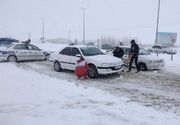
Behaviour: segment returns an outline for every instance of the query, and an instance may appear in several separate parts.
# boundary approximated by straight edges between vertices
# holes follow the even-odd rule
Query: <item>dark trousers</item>
[[[133,61],[135,60],[135,63],[137,71],[139,71],[138,58],[138,56],[132,56],[129,63],[129,71],[131,71]]]

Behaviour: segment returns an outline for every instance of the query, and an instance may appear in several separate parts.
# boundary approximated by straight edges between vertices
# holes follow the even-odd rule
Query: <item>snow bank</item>
[[[170,112],[163,112],[157,111],[151,108],[141,106],[137,104],[128,102],[128,99],[124,98],[118,98],[105,92],[95,89],[80,85],[70,82],[53,78],[30,71],[18,68],[15,64],[5,63],[0,63],[0,117],[0,125],[51,125],[79,125],[83,124],[88,125],[138,125],[142,124],[151,125],[170,124],[177,125],[179,124],[180,118],[174,114]]]
[[[64,47],[68,46],[68,44],[57,44],[53,43],[55,44],[51,43],[45,43],[37,42],[33,42],[35,43],[31,43],[37,46],[41,49],[45,50],[46,51],[54,52],[62,50]]]

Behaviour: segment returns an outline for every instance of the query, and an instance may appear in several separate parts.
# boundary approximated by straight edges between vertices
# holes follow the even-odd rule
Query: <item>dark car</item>
[[[16,42],[20,42],[18,40],[10,38],[0,38],[0,46],[7,46],[15,42],[18,43]]]

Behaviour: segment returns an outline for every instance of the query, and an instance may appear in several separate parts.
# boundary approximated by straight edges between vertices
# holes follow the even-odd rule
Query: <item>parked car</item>
[[[47,58],[51,55],[47,52],[45,52],[40,49],[36,46],[32,44],[22,43],[14,43],[12,44],[11,44],[5,48],[2,49],[1,47],[0,52],[0,61],[7,61],[14,62],[18,61],[35,60],[42,60],[49,59]]]
[[[1,47],[7,46],[13,43],[18,43],[19,41],[15,39],[9,38],[0,38],[0,47]]]
[[[154,53],[167,54],[175,54],[178,52],[176,50],[171,47],[165,47],[161,45],[155,45],[153,46],[152,47],[152,48],[147,49],[149,52]]]
[[[151,55],[148,51],[143,48],[140,48],[139,51],[138,63],[140,68],[140,70],[144,71],[150,69],[160,69],[164,67],[165,65],[164,59],[161,58],[157,56],[153,55]],[[128,60],[128,56],[130,49],[130,47],[128,46],[118,46],[123,49],[124,53],[124,56],[122,58],[125,65],[128,66],[129,64]],[[116,48],[115,46],[111,51],[107,52],[111,55],[113,54],[113,52]],[[133,67],[135,67],[135,63],[133,61]]]
[[[87,62],[89,67],[88,70],[88,75],[90,78],[94,78],[98,77],[99,74],[110,74],[120,72],[123,68],[123,62],[121,59],[108,55],[107,55],[97,48],[92,46],[78,45],[73,45],[75,46],[70,46],[66,47],[58,53],[56,53],[53,55],[54,69],[56,71],[62,71],[62,69],[75,70],[75,66],[78,59],[82,56]]]

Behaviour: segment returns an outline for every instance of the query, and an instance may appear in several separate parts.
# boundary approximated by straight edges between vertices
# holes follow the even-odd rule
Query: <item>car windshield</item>
[[[80,48],[84,56],[89,56],[100,55],[104,55],[104,53],[99,49],[95,47],[83,47],[81,48]]]
[[[149,55],[150,53],[146,50],[144,48],[140,48],[139,51],[139,55]]]

